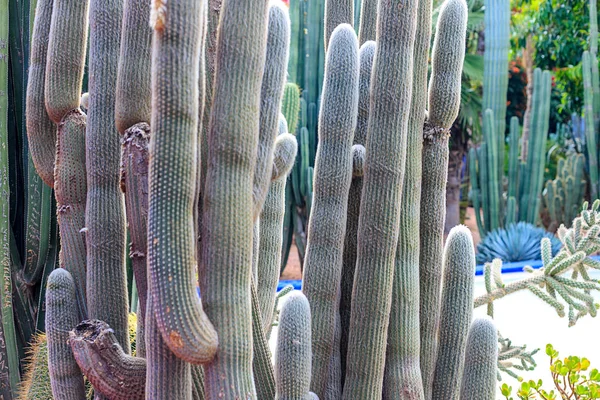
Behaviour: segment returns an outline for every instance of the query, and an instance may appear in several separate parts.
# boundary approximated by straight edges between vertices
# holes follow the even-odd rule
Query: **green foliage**
[[[600,372],[595,368],[591,369],[590,361],[584,357],[570,356],[563,358],[559,358],[559,354],[550,343],[546,347],[546,355],[550,357],[550,370],[552,377],[552,383],[553,387],[551,389],[545,388],[542,380],[531,380],[521,383],[520,387],[516,389],[515,397],[512,397],[513,393],[513,388],[505,383],[499,388],[503,397],[508,400],[512,400],[516,399],[523,400],[536,399],[549,400],[560,399],[587,400],[600,399]]]

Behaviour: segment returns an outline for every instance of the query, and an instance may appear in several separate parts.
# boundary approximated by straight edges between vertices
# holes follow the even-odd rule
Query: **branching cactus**
[[[496,393],[496,379],[495,375],[496,365],[498,358],[498,338],[496,326],[491,319],[476,319],[472,324],[469,331],[466,348],[465,361],[465,368],[462,380],[461,389],[460,400],[470,400],[493,399]]]
[[[75,286],[70,274],[65,269],[57,269],[51,273],[47,281],[46,302],[47,307],[46,324],[48,347],[48,363],[52,388],[54,399],[79,400],[86,398],[83,376],[68,345],[69,332],[79,321],[78,310],[76,304],[76,297]]]
[[[275,371],[277,390],[275,400],[310,400],[317,399],[316,395],[310,392],[312,351],[311,346],[311,312],[309,302],[301,292],[293,292],[282,306],[279,321],[279,328],[275,358]]]
[[[344,24],[336,28],[331,37],[327,57],[324,88],[322,98],[319,123],[319,131],[320,137],[315,164],[314,194],[312,212],[308,230],[309,240],[305,259],[303,281],[303,292],[312,304],[312,314],[313,366],[311,388],[321,399],[325,397],[331,358],[335,351],[339,352],[339,347],[334,349],[335,335],[335,322],[339,312],[339,296],[337,290],[330,290],[340,286],[342,270],[343,244],[346,226],[346,213],[348,201],[348,194],[352,177],[352,155],[351,150],[357,117],[359,90],[359,73],[358,44],[356,35],[350,25]],[[341,382],[337,382],[338,394],[341,389]]]
[[[48,115],[45,105],[45,83],[47,54],[52,14],[53,0],[39,0],[35,10],[35,18],[30,51],[29,72],[26,101],[26,124],[29,143],[29,150],[34,163],[36,170],[46,185],[54,187],[54,167],[56,140],[56,127]]]

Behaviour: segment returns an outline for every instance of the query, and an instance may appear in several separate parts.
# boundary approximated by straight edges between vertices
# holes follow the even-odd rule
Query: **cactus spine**
[[[36,170],[46,185],[54,187],[54,168],[56,137],[56,127],[48,115],[45,105],[45,81],[48,44],[51,23],[53,0],[38,0],[35,12],[35,21],[33,28],[29,64],[29,72],[26,102],[26,124],[29,143],[29,148]]]
[[[465,360],[465,368],[462,380],[460,400],[468,400],[491,399],[495,397],[496,393],[496,381],[495,377],[498,359],[498,338],[496,326],[491,319],[476,319],[472,324],[469,331],[466,347]]]
[[[150,277],[154,291],[153,300],[157,326],[165,343],[174,354],[185,361],[198,364],[210,361],[216,352],[217,334],[199,302],[193,280],[196,253],[193,218],[196,187],[196,170],[198,115],[198,80],[203,8],[203,3],[191,0],[164,4],[156,1],[152,10],[154,34],[152,96],[152,129],[149,172],[148,257]],[[176,232],[175,238],[171,232]]]
[[[363,179],[363,169],[354,166],[360,161],[364,162],[369,109],[371,74],[376,45],[374,41],[368,41],[360,47],[359,56],[360,65],[359,82],[359,100],[357,121],[354,135],[353,158],[353,177],[348,196],[348,205],[346,221],[346,234],[344,246],[342,274],[340,292],[340,313],[341,335],[340,340],[342,383],[343,385],[346,366],[346,358],[348,343],[348,337],[351,313],[351,305],[357,249],[357,236],[361,195]],[[360,169],[360,174],[354,173],[356,168]],[[356,146],[361,146],[362,150],[357,150]]]
[[[218,396],[226,398],[254,398],[256,394],[252,377],[252,326],[250,294],[253,222],[252,177],[256,162],[259,129],[260,89],[264,66],[267,25],[267,3],[263,0],[247,0],[237,1],[225,0],[222,6],[217,45],[217,54],[214,91],[209,128],[209,158],[205,189],[202,225],[202,263],[205,270],[201,276],[201,292],[207,308],[207,313],[219,334],[219,356],[205,367],[206,394],[209,399]],[[235,321],[236,329],[231,329],[230,321]],[[243,113],[245,119],[238,118]]]
[[[439,344],[433,382],[432,399],[437,400],[448,399],[453,400],[458,398],[461,381],[468,332],[472,317],[475,262],[474,246],[469,229],[464,226],[458,226],[452,229],[447,239],[444,251],[444,274],[439,329]]]
[[[343,393],[344,398],[380,398],[382,394],[389,315],[391,307],[394,265],[400,224],[400,210],[396,205],[401,203],[406,153],[406,141],[412,94],[414,44],[415,40],[418,2],[407,0],[399,7],[394,2],[380,2],[378,11],[377,44],[372,75],[370,112],[367,134],[366,158],[359,221],[355,282],[369,282],[368,285],[354,285],[351,309],[350,330],[345,381]],[[371,346],[368,352],[363,350],[365,342]],[[364,315],[372,316],[365,321]]]
[[[322,98],[319,123],[320,138],[315,165],[313,208],[309,224],[308,234],[310,238],[307,249],[304,267],[303,290],[312,305],[313,366],[311,388],[320,398],[325,398],[330,360],[334,353],[335,334],[334,330],[339,307],[338,293],[327,289],[331,285],[339,288],[342,271],[343,243],[346,227],[346,217],[348,196],[352,175],[352,157],[351,150],[357,117],[359,92],[358,88],[359,72],[358,45],[355,32],[349,25],[343,24],[335,29],[332,35],[327,57],[324,88]],[[333,384],[341,387],[341,381]]]
[[[311,381],[312,360],[311,333],[311,310],[307,298],[300,292],[293,292],[283,305],[281,311],[275,358],[275,373],[277,389],[275,400],[311,400],[317,397],[309,392]]]
[[[118,54],[121,34],[122,0],[91,0],[90,7],[89,74],[92,78],[89,83],[89,98],[88,121],[86,132],[87,196],[86,209],[87,273],[88,317],[102,320],[110,325],[125,352],[129,352],[127,293],[125,269],[125,225],[124,204],[120,187],[120,143],[115,124],[115,116],[114,105]]]
[[[83,377],[76,362],[68,343],[69,331],[79,323],[78,310],[76,306],[76,294],[74,281],[69,273],[63,269],[55,269],[48,278],[46,296],[47,311],[46,316],[46,330],[48,345],[48,361],[53,397],[58,400],[78,400],[86,398]]]

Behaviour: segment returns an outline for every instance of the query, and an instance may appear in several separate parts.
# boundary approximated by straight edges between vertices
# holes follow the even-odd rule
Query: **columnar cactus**
[[[36,170],[46,185],[54,187],[54,168],[56,137],[56,127],[48,115],[45,105],[45,87],[46,65],[48,45],[52,14],[53,0],[39,0],[35,12],[35,20],[31,43],[29,65],[29,73],[26,100],[26,124],[29,143],[29,148]]]
[[[85,226],[85,207],[87,190],[86,179],[85,139],[86,117],[79,108],[72,110],[64,116],[58,126],[56,149],[57,155],[55,165],[55,193],[57,204],[58,221],[60,225],[61,246],[60,259],[60,266],[70,273],[75,284],[79,316],[83,319],[87,316],[86,291],[86,246],[84,234],[82,230]]]
[[[154,2],[152,16],[154,35],[152,67],[152,108],[149,179],[148,238],[148,266],[153,294],[153,304],[156,324],[166,345],[177,357],[192,363],[206,363],[214,357],[217,344],[217,334],[207,317],[198,298],[192,278],[196,264],[196,244],[194,232],[194,201],[196,189],[196,171],[198,115],[198,82],[200,54],[200,36],[203,29],[203,3],[193,0],[167,3]]]
[[[331,358],[334,354],[335,322],[339,312],[339,294],[329,288],[333,285],[336,289],[340,285],[342,270],[343,244],[346,226],[346,213],[348,202],[348,194],[352,177],[352,155],[351,150],[357,117],[359,92],[358,88],[359,74],[358,44],[355,32],[350,25],[344,24],[336,28],[332,34],[327,55],[324,88],[322,97],[319,124],[320,137],[315,164],[315,172],[313,205],[308,232],[310,239],[306,253],[303,280],[303,291],[312,305],[313,368],[311,388],[321,399],[325,397]],[[341,391],[341,382],[337,382],[338,390]]]
[[[88,11],[89,1],[71,2],[72,1],[55,0],[53,6],[52,19],[49,36],[45,80],[45,102],[48,115],[56,124],[60,123],[64,116],[72,110],[79,108],[85,61],[88,27]]]
[[[324,11],[324,45],[325,51],[327,51],[331,36],[336,27],[342,24],[348,24],[353,27],[354,23],[354,0],[325,0]]]
[[[125,244],[126,240],[124,206],[120,185],[120,139],[115,126],[115,93],[117,74],[117,65],[121,34],[122,0],[91,0],[90,6],[89,93],[88,123],[86,131],[87,198],[86,207],[87,276],[88,316],[102,320],[110,325],[125,352],[129,352],[128,319],[128,307],[125,268]]]
[[[361,169],[359,175],[353,171],[353,178],[348,195],[348,205],[346,221],[346,235],[344,243],[343,264],[340,292],[340,305],[339,309],[341,329],[340,345],[341,357],[342,385],[344,381],[344,372],[346,368],[346,358],[351,311],[351,302],[357,251],[357,237],[360,203],[364,171]],[[376,45],[374,41],[368,41],[360,47],[359,56],[360,65],[359,82],[359,102],[356,127],[354,134],[353,159],[353,169],[357,161],[364,161],[369,111],[371,74]],[[362,150],[355,150],[357,145],[361,146]]]
[[[450,0],[444,4],[438,22],[433,50],[432,73],[429,85],[429,112],[423,133],[424,139],[422,154],[423,168],[420,203],[420,251],[419,258],[420,306],[420,362],[425,398],[430,399],[436,361],[438,330],[440,314],[440,290],[442,278],[443,263],[442,256],[445,213],[449,130],[457,115],[460,102],[460,84],[464,51],[464,40],[466,33],[467,6],[463,0]],[[447,51],[450,47],[455,50]]]
[[[317,397],[310,392],[312,351],[311,342],[311,310],[307,298],[300,292],[293,292],[283,305],[281,311],[275,358],[275,373],[277,389],[275,400],[312,400]]]
[[[261,96],[259,141],[256,164],[254,174],[253,196],[254,202],[254,219],[258,218],[263,207],[271,178],[273,146],[277,135],[279,118],[286,75],[289,52],[290,32],[290,22],[288,13],[284,4],[280,2],[274,2],[269,6],[267,47],[264,72],[262,79]]]
[[[377,10],[378,0],[363,0],[361,6],[360,15],[359,38],[359,42],[361,46],[368,41],[374,41],[376,38],[377,14]]]
[[[57,269],[51,273],[47,281],[46,302],[47,309],[46,316],[46,332],[48,344],[48,363],[53,395],[54,399],[67,399],[79,400],[85,398],[85,390],[83,376],[76,362],[68,342],[69,330],[76,326],[79,321],[79,317],[76,302],[75,284],[69,273],[63,269]]]
[[[432,400],[457,399],[459,394],[468,332],[471,323],[473,304],[473,293],[475,269],[475,258],[473,242],[470,231],[464,226],[458,226],[452,229],[447,239],[444,251],[444,274],[439,326],[439,342],[432,389]]]
[[[275,296],[279,274],[283,237],[282,227],[285,209],[285,188],[287,176],[293,165],[297,151],[297,143],[293,135],[286,133],[280,133],[275,144],[273,162],[272,179],[263,209],[260,216],[260,238],[259,255],[257,270],[257,288],[264,333],[268,335],[271,329],[273,318],[273,310],[275,302]]]
[[[584,89],[584,107],[585,129],[588,153],[591,197],[594,199],[598,198],[599,193],[599,188],[598,159],[596,131],[594,128],[594,101],[592,81],[592,59],[590,53],[585,51],[582,58],[582,66]]]
[[[460,400],[468,400],[493,399],[496,394],[496,384],[495,373],[498,360],[498,339],[497,328],[491,319],[476,319],[472,324],[469,331],[466,347],[465,360],[465,368],[462,380],[460,395]]]
[[[377,42],[372,75],[370,112],[367,134],[366,158],[359,221],[355,282],[351,307],[350,329],[345,380],[343,394],[345,398],[380,398],[382,394],[389,315],[391,309],[393,276],[400,223],[400,210],[397,205],[401,203],[406,153],[406,142],[413,83],[413,59],[418,5],[417,1],[409,0],[402,3],[402,8],[393,2],[380,2],[378,8]],[[370,349],[365,352],[364,343],[369,343]],[[361,282],[369,284],[355,284]]]
[[[250,285],[251,277],[253,214],[252,186],[257,150],[259,131],[260,90],[266,53],[267,13],[267,2],[263,0],[249,0],[235,1],[227,0],[222,4],[217,47],[217,57],[209,132],[208,168],[206,178],[202,224],[202,256],[201,293],[207,312],[219,335],[219,356],[205,366],[206,393],[208,397],[241,398],[252,397],[256,394],[252,378],[252,329]],[[235,330],[230,324],[235,321]]]

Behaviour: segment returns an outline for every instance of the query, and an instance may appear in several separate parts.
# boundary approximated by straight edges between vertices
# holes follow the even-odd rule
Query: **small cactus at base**
[[[496,366],[498,358],[498,336],[496,327],[491,319],[476,319],[472,324],[470,328],[466,346],[465,360],[464,364],[465,368],[463,375],[461,389],[460,400],[485,400],[494,398],[496,391]]]

